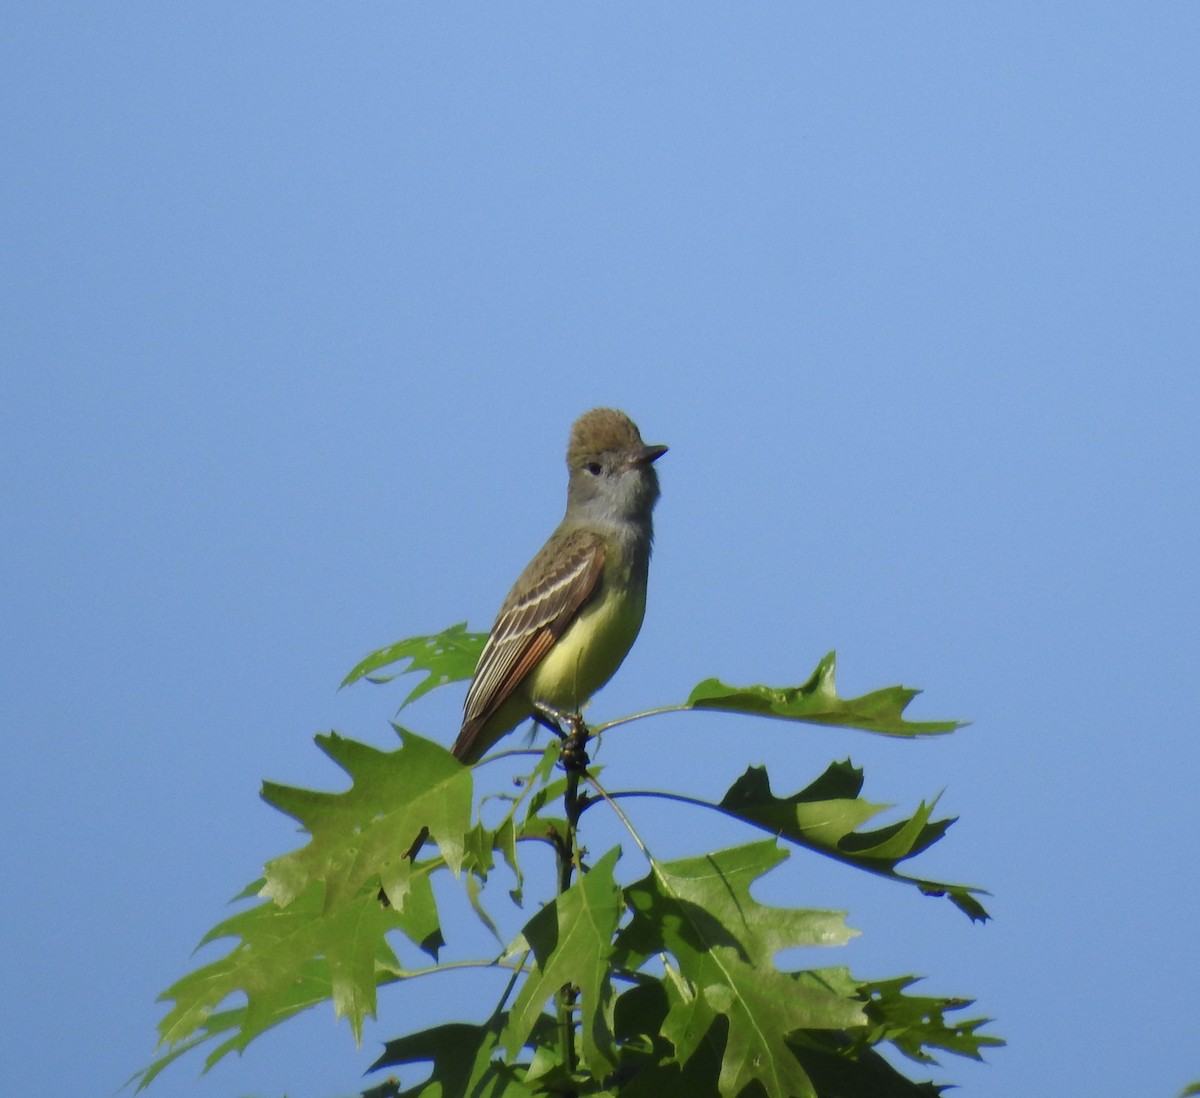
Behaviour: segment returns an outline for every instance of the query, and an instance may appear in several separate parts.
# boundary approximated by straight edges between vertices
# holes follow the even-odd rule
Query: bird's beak
[[[668,447],[664,445],[649,445],[631,454],[626,464],[629,468],[644,466],[652,463],[668,451]]]

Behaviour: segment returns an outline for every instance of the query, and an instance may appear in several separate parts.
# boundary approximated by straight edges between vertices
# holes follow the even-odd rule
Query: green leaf
[[[312,837],[306,847],[268,863],[260,893],[271,900],[227,918],[204,937],[202,945],[230,937],[241,939],[228,955],[182,978],[163,995],[174,1003],[159,1028],[166,1054],[147,1069],[147,1081],[183,1047],[232,1033],[209,1057],[209,1065],[299,1011],[330,998],[338,1016],[347,1017],[357,1040],[365,1017],[375,1014],[377,984],[404,977],[384,936],[397,929],[435,958],[443,942],[428,871],[435,861],[415,867],[404,855],[423,826],[428,826],[450,866],[484,872],[491,859],[491,839],[477,837],[470,826],[471,772],[439,746],[398,728],[403,746],[386,753],[334,734],[317,737],[318,745],[354,779],[351,789],[335,795],[264,783],[263,798],[302,823]],[[240,991],[247,1005],[222,1012],[220,1029],[213,1025],[214,1010]],[[386,908],[377,897],[381,882],[392,904]]]
[[[901,715],[908,704],[920,691],[899,686],[888,687],[853,699],[840,699],[835,688],[836,653],[830,652],[820,662],[808,680],[799,687],[774,688],[760,685],[737,688],[727,685],[712,677],[695,686],[685,705],[697,709],[713,709],[828,725],[856,728],[887,735],[908,737],[947,733],[963,726],[962,722],[952,721],[908,722]]]
[[[819,778],[795,794],[782,798],[773,795],[765,767],[750,767],[726,792],[717,807],[723,812],[790,841],[869,872],[918,887],[926,895],[944,895],[974,920],[985,921],[989,916],[975,894],[985,894],[982,889],[909,876],[896,871],[897,864],[920,853],[941,839],[954,819],[929,820],[936,802],[922,803],[909,818],[869,831],[858,830],[861,825],[889,806],[873,804],[858,797],[862,784],[862,771],[847,761],[831,764]]]
[[[722,1016],[729,1024],[718,1083],[721,1096],[731,1098],[757,1079],[770,1098],[816,1098],[811,1082],[785,1041],[789,1033],[802,1028],[845,1028],[865,1021],[861,1002],[823,988],[803,985],[774,966],[774,954],[791,947],[843,944],[853,936],[840,912],[775,909],[757,903],[748,892],[752,883],[788,856],[769,841],[670,863],[654,863],[650,874],[624,891],[634,916],[616,942],[623,967],[637,968],[654,954],[665,951],[676,957],[680,979],[666,983],[670,1005],[661,1034],[674,1045],[677,1060],[684,1065],[702,1045],[715,1021]]]
[[[868,1049],[850,1053],[837,1035],[823,1034],[821,1045],[802,1044],[793,1037],[788,1039],[788,1046],[801,1064],[819,1098],[937,1098],[945,1089],[930,1083],[915,1083],[902,1075],[874,1050]],[[689,1098],[713,1094],[713,1082],[718,1076],[726,1045],[728,1027],[724,1018],[717,1018],[696,1054],[683,1066],[663,1058],[641,1067],[621,1089],[621,1098]],[[746,1094],[763,1093],[757,1088],[751,1088]],[[803,1031],[806,1038],[814,1031]]]
[[[955,1023],[946,1017],[970,1001],[906,995],[912,977],[863,985],[842,968],[783,973],[774,962],[782,949],[844,943],[852,936],[841,913],[769,908],[749,896],[755,882],[788,855],[770,841],[652,867],[647,877],[623,890],[615,883],[616,847],[528,922],[517,944],[533,954],[510,1012],[497,1011],[485,1025],[443,1025],[391,1042],[375,1067],[431,1062],[431,1078],[404,1091],[391,1079],[370,1092],[391,1098],[432,1098],[465,1093],[512,1098],[569,1091],[594,1098],[691,1098],[696,1094],[897,1098],[936,1095],[941,1088],[908,1082],[873,1050],[884,1041],[922,1063],[938,1049],[975,1057],[999,1040],[975,1032],[984,1019]],[[228,955],[197,969],[168,989],[160,1054],[136,1079],[141,1089],[180,1054],[207,1045],[206,1068],[302,1010],[329,999],[359,1038],[364,1018],[375,1015],[377,987],[417,975],[402,968],[386,937],[397,930],[436,959],[442,940],[429,874],[444,863],[459,877],[485,926],[494,926],[480,899],[498,850],[516,874],[515,899],[523,887],[517,840],[567,834],[567,823],[551,815],[567,783],[554,775],[559,745],[551,744],[519,795],[502,795],[509,808],[497,829],[471,823],[471,772],[438,745],[397,727],[402,746],[388,753],[333,734],[316,737],[318,745],[351,778],[348,790],[332,794],[264,782],[263,799],[299,822],[309,835],[305,846],[268,863],[263,881],[242,893],[270,898],[221,922],[201,943],[231,939]],[[970,888],[903,876],[895,867],[939,840],[952,820],[932,820],[933,803],[890,825],[865,827],[884,808],[859,798],[863,776],[848,763],[836,764],[798,794],[775,798],[764,770],[750,768],[714,807],[792,842],[932,892],[945,892],[962,908],[986,916]],[[849,700],[836,696],[832,652],[803,686],[733,688],[712,680],[695,687],[687,706],[862,728],[890,735],[914,736],[951,731],[956,722],[907,722],[902,713],[917,691],[894,687]],[[485,640],[459,624],[439,634],[400,641],[361,660],[342,685],[416,672],[422,677],[403,705],[446,683],[470,678]],[[580,1049],[577,1069],[563,1063],[557,1022],[544,1007],[564,987],[573,988]],[[417,861],[404,856],[425,826],[441,855]],[[635,984],[618,998],[613,978]],[[378,902],[381,885],[392,907]]]
[[[1189,1096],[1200,1095],[1200,1081],[1197,1081],[1187,1086],[1183,1091],[1180,1092],[1179,1098],[1191,1098]]]
[[[357,1039],[364,1016],[374,1015],[376,984],[397,979],[398,963],[384,936],[395,929],[433,953],[441,941],[428,877],[418,879],[403,912],[382,906],[371,892],[330,914],[319,882],[314,882],[285,909],[270,901],[236,914],[209,931],[200,945],[231,937],[240,940],[225,957],[205,965],[179,980],[160,997],[175,1003],[159,1025],[160,1045],[168,1050],[146,1070],[143,1085],[183,1051],[220,1036],[229,1036],[208,1058],[205,1070],[230,1051],[240,1051],[266,1030],[322,1001],[333,1000],[337,1014],[348,1017]],[[245,1005],[219,1012],[215,1010],[238,992],[245,996]]]
[[[614,1013],[614,1036],[622,1047],[623,1060],[652,1057],[660,1054],[662,1050],[670,1050],[671,1046],[661,1038],[661,1031],[669,1006],[662,979],[642,973],[628,973],[623,971],[622,975],[632,980],[634,984],[616,998]]]
[[[446,684],[471,678],[488,634],[466,632],[466,622],[461,622],[437,634],[403,639],[370,653],[352,669],[340,685],[344,687],[364,678],[375,683],[387,683],[400,674],[425,672],[425,676],[401,703],[401,709],[430,691]],[[379,675],[379,670],[407,660],[409,664],[388,675]]]
[[[412,860],[404,856],[423,827],[428,827],[448,865],[457,873],[462,867],[471,811],[472,787],[470,772],[444,748],[396,726],[403,744],[399,750],[388,753],[333,733],[316,737],[317,745],[353,778],[353,787],[342,793],[317,792],[265,782],[261,794],[266,801],[299,821],[312,838],[306,847],[267,863],[263,893],[285,906],[317,880],[324,884],[327,909],[352,902],[372,881],[383,886],[392,905],[402,907],[414,875]]]
[[[134,1073],[126,1083],[126,1086],[136,1081],[137,1085],[135,1092],[139,1092],[150,1084],[164,1069],[181,1056],[202,1045],[238,1023],[229,1021],[229,1015],[243,1015],[244,1010],[210,1014],[192,1037],[159,1054],[150,1065]]]
[[[528,975],[514,1003],[503,1039],[510,1058],[524,1045],[548,1000],[569,983],[580,991],[582,1063],[598,1078],[607,1076],[616,1064],[612,1027],[611,957],[613,952],[613,939],[621,913],[621,893],[612,875],[621,849],[616,846],[526,924],[520,945],[509,946],[508,954],[531,947],[537,964]]]
[[[684,1065],[667,1056],[660,1055],[638,1065],[630,1081],[620,1089],[621,1098],[695,1098],[714,1094],[713,1086],[720,1073],[724,1050],[725,1019],[720,1016]]]
[[[867,998],[866,1012],[870,1023],[861,1039],[868,1044],[875,1044],[886,1039],[912,1060],[923,1063],[937,1063],[927,1049],[934,1048],[977,1060],[982,1059],[981,1048],[999,1047],[1005,1044],[1002,1039],[978,1033],[979,1028],[988,1023],[988,1019],[980,1018],[954,1023],[946,1022],[946,1014],[972,1006],[973,1000],[907,995],[904,990],[917,982],[917,977],[908,976],[863,984],[859,992]]]
[[[823,1046],[791,1043],[794,1051],[812,1080],[821,1098],[937,1098],[951,1088],[928,1082],[916,1082],[904,1076],[874,1049],[865,1049],[852,1054],[836,1039],[826,1039]]]
[[[536,1092],[522,1084],[515,1069],[496,1062],[493,1058],[499,1049],[499,1036],[505,1017],[500,1014],[483,1026],[458,1023],[442,1025],[390,1041],[386,1044],[384,1054],[371,1066],[370,1071],[417,1063],[432,1062],[433,1072],[425,1082],[407,1090],[395,1092],[397,1098],[443,1098],[447,1096],[485,1094],[490,1098],[526,1098]]]
[[[981,1037],[974,1032],[980,1021],[947,1026],[943,1014],[969,1005],[963,1000],[904,996],[903,991],[912,981],[911,977],[865,985],[843,967],[798,972],[789,974],[799,987],[821,989],[861,1005],[867,1016],[864,1025],[847,1029],[801,1029],[787,1035],[787,1045],[822,1098],[935,1098],[945,1088],[929,1083],[916,1083],[901,1074],[871,1047],[889,1039],[907,1052],[929,1045],[977,1058],[980,1046],[1003,1044],[998,1039]],[[670,968],[662,980],[640,974],[635,985],[617,998],[614,1031],[622,1050],[618,1075],[625,1081],[621,1089],[622,1098],[689,1098],[711,1092],[724,1055],[728,1028],[725,1018],[717,1017],[692,1057],[682,1066],[670,1055],[671,1047],[661,1036],[669,1007],[668,983],[679,980]]]

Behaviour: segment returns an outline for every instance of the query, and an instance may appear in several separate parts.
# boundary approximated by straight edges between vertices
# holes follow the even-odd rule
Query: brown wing
[[[604,566],[604,542],[598,534],[578,530],[565,533],[556,532],[522,573],[501,608],[481,656],[465,702],[463,724],[452,752],[463,761],[472,761],[490,745],[477,742],[485,725],[543,658],[595,590]]]

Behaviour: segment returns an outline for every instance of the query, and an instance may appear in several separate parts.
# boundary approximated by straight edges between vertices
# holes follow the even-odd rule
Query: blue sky
[[[847,910],[862,936],[835,958],[866,978],[919,972],[931,993],[973,996],[1009,1043],[984,1065],[948,1060],[942,1073],[972,1098],[1062,1094],[1171,1096],[1200,1073],[1194,1013],[1197,797],[1197,438],[1200,359],[1200,6],[1193,4],[368,5],[351,10],[277,4],[95,7],[44,3],[9,13],[0,66],[0,295],[3,677],[3,1029],[12,1093],[112,1093],[152,1052],[157,994],[195,963],[189,952],[239,888],[300,837],[256,797],[261,778],[340,789],[310,736],[330,728],[384,746],[400,691],[336,684],[368,649],[464,619],[484,629],[512,579],[561,514],[568,423],[598,403],[624,407],[652,441],[668,442],[647,622],[634,653],[592,710],[602,718],[681,698],[699,678],[795,684],[833,647],[844,694],[898,682],[926,688],[913,714],[973,720],[959,735],[917,745],[839,731],[675,717],[606,743],[610,779],[717,796],[747,763],[766,763],[781,790],[796,789],[838,757],[866,767],[868,798],[909,807],[935,793],[959,824],[914,870],[989,887],[994,922],[973,926],[950,906],[797,854],[761,897]],[[313,1011],[197,1081],[198,1060],[171,1069],[150,1094],[328,1096],[351,1093],[384,1039],[440,1018],[474,1017],[472,987],[453,977],[385,998],[360,1052],[328,1009]],[[650,812],[643,823],[666,855],[698,851],[694,819]],[[449,744],[461,693],[443,692],[404,719]],[[625,874],[643,872],[627,842]]]

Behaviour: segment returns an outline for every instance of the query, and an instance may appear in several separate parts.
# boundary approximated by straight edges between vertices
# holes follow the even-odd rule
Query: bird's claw
[[[583,773],[589,762],[585,747],[589,732],[579,712],[568,710],[542,702],[533,702],[534,719],[548,729],[560,739],[562,746],[560,759],[564,768],[569,772]]]

